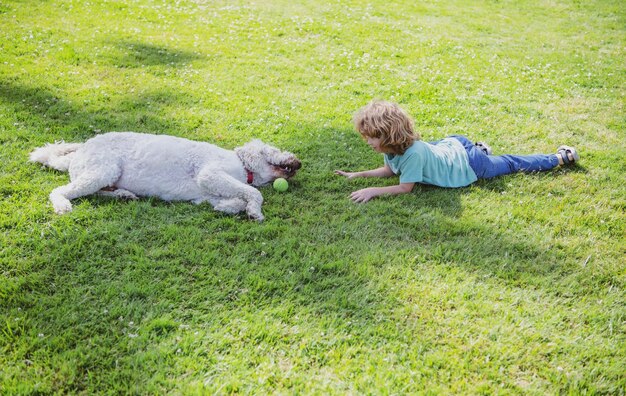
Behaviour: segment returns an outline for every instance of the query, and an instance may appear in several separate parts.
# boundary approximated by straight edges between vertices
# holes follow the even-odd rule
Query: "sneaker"
[[[562,145],[558,147],[557,152],[562,158],[563,162],[563,164],[567,165],[568,164],[574,163],[580,160],[580,159],[579,155],[575,149],[575,148],[569,146],[563,145]]]
[[[481,150],[487,155],[492,155],[492,150],[490,146],[483,142],[476,142],[475,145],[477,147]]]

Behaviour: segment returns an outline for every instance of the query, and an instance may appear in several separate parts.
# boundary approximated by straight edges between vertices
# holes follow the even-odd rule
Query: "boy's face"
[[[381,139],[367,136],[365,136],[366,141],[367,143],[371,148],[377,152],[381,153],[385,153],[386,152],[382,150],[380,145]]]

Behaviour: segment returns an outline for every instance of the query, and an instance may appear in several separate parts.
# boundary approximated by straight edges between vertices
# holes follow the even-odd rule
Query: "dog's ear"
[[[247,169],[252,171],[259,170],[266,163],[265,158],[264,151],[267,146],[261,141],[256,139],[247,143],[240,147],[235,148],[234,150]]]

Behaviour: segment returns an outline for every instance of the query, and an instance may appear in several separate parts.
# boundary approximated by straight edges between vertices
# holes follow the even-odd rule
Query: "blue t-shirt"
[[[477,176],[470,166],[467,153],[463,145],[456,138],[445,138],[433,144],[421,141],[415,141],[402,155],[384,154],[385,162],[395,174],[399,175],[400,183],[422,183],[445,187],[461,187],[469,185],[477,180]]]

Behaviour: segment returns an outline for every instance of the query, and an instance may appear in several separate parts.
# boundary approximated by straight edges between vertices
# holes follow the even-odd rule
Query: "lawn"
[[[0,394],[603,394],[626,394],[626,111],[626,9],[623,1],[355,1],[49,0],[0,0]],[[52,189],[68,182],[68,175],[27,161],[29,151],[50,141],[81,141],[106,131],[133,131],[175,135],[234,148],[255,137],[296,154],[304,164],[284,194],[263,186],[265,222],[215,212],[208,204],[172,203],[147,198],[129,202],[94,196],[74,200],[74,212],[55,216],[47,197]],[[350,124],[353,113],[374,98],[397,101],[415,118],[416,128],[426,141],[460,133],[489,143],[496,153],[551,153],[562,143],[579,148],[581,163],[540,174],[505,176],[456,190],[418,185],[411,194],[379,198],[365,204],[353,204],[347,197],[356,188],[397,183],[397,179],[343,179],[333,174],[334,169],[359,170],[381,166],[383,159],[363,142]]]

